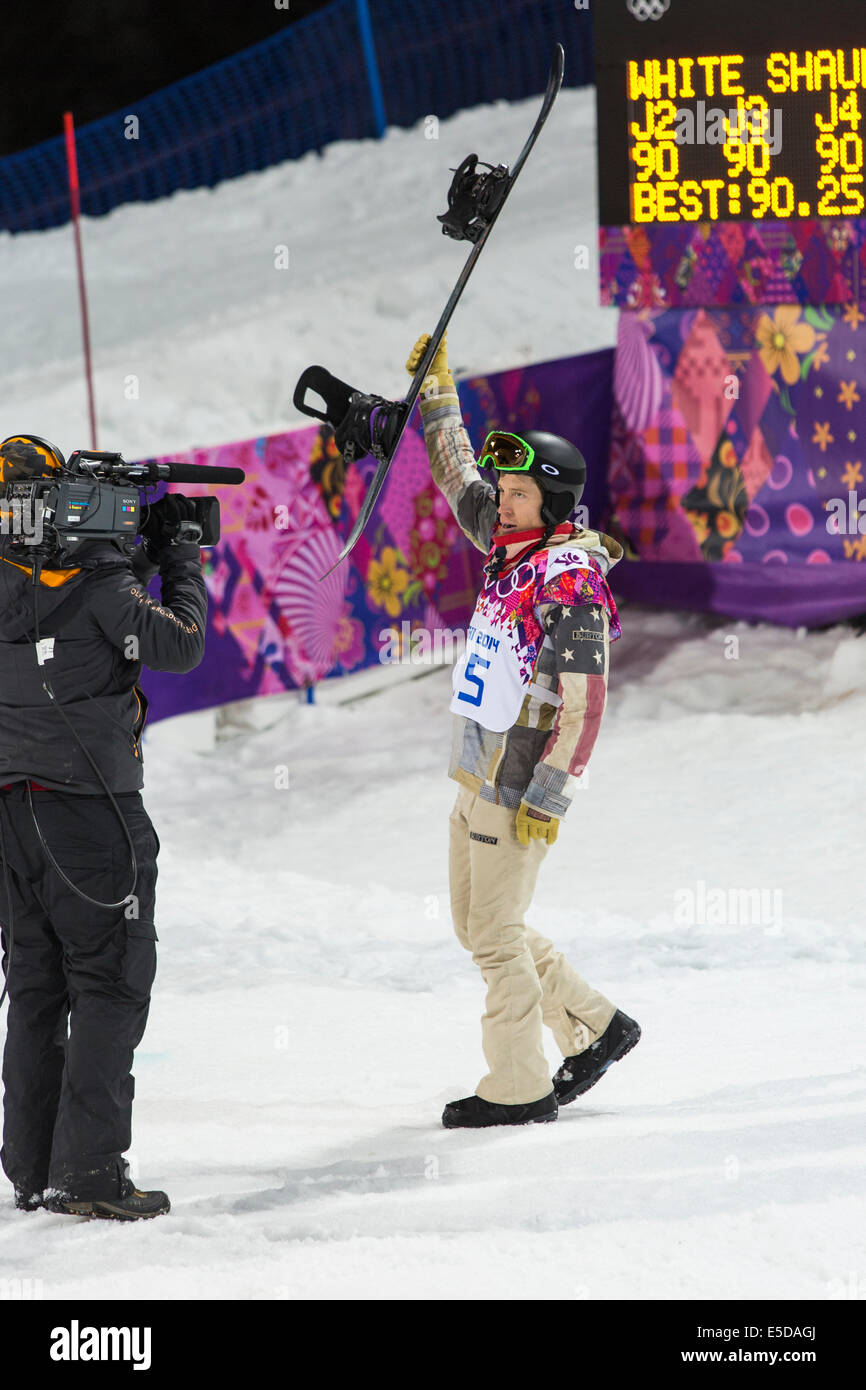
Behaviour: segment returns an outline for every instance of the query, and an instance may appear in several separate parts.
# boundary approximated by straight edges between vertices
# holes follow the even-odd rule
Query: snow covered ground
[[[472,150],[487,162],[513,163],[537,112],[538,100],[476,108],[443,121],[434,140],[428,123],[390,131],[383,141],[339,142],[318,153],[208,189],[179,192],[167,200],[129,205],[82,224],[93,345],[100,448],[117,449],[129,458],[248,438],[310,422],[290,405],[302,369],[315,361],[364,390],[397,397],[405,388],[404,362],[418,334],[434,327],[470,247],[444,237],[435,216],[445,210],[452,169]],[[598,306],[594,90],[564,89],[463,297],[448,337],[453,367],[479,374],[609,346],[615,341],[617,310]],[[21,432],[46,436],[68,453],[89,443],[72,231],[67,228],[0,238],[0,284],[6,329],[0,340],[0,439]],[[575,269],[577,245],[589,247],[589,268]]]
[[[174,1205],[170,1217],[128,1228],[0,1207],[0,1259],[6,1279],[39,1280],[45,1298],[749,1299],[863,1297],[866,1077],[862,1040],[866,963],[861,842],[866,643],[846,628],[808,635],[625,607],[605,725],[583,790],[544,865],[530,920],[567,951],[581,972],[643,1024],[640,1046],[552,1125],[477,1133],[441,1129],[442,1104],[472,1091],[485,1069],[479,1041],[484,984],[451,933],[447,893],[447,669],[383,669],[380,691],[368,674],[323,687],[315,707],[288,696],[258,703],[259,731],[214,744],[209,714],[158,723],[146,737],[146,801],[162,842],[158,907],[161,959],[150,1024],[136,1064],[135,1169],[141,1184],[167,1187]],[[686,893],[694,894],[762,889],[767,910],[748,922],[680,920]]]
[[[292,695],[259,703],[259,731],[215,743],[212,714],[161,722],[146,734],[146,801],[162,842],[158,896],[160,964],[150,1023],[136,1063],[134,1175],[171,1193],[172,1216],[131,1227],[15,1211],[0,1192],[0,1292],[35,1287],[48,1299],[514,1298],[570,1300],[866,1296],[863,1247],[866,1074],[862,1036],[866,959],[862,865],[866,643],[847,628],[808,635],[625,607],[605,724],[582,792],[543,867],[531,919],[644,1028],[641,1045],[553,1125],[475,1133],[441,1129],[443,1103],[471,1092],[485,1069],[479,1043],[484,983],[452,936],[447,895],[448,671],[387,670],[321,686],[315,707]],[[403,388],[402,362],[417,333],[433,325],[467,250],[438,234],[451,167],[469,152],[513,162],[538,103],[466,111],[426,140],[423,125],[160,203],[130,206],[84,226],[102,443],[132,457],[277,431],[297,422],[288,404],[298,373],[312,361],[386,396]],[[597,307],[593,93],[565,91],[464,298],[449,336],[456,369],[479,373],[613,343],[617,313]],[[0,282],[7,326],[0,345],[0,433],[38,432],[67,450],[88,443],[70,229],[0,239]],[[574,247],[591,247],[591,270],[574,269]],[[752,890],[752,919],[730,919]],[[289,247],[289,270],[274,269],[277,246]]]

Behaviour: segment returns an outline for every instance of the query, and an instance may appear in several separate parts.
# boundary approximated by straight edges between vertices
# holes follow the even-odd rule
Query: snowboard
[[[337,445],[347,463],[372,453],[378,465],[347,540],[330,572],[347,557],[363,532],[384,485],[391,462],[453,314],[496,221],[547,120],[560,89],[564,70],[564,49],[556,45],[541,108],[512,170],[500,165],[481,177],[475,173],[477,155],[470,155],[457,170],[449,195],[449,211],[440,217],[445,234],[474,243],[403,400],[395,402],[357,392],[319,366],[310,366],[299,378],[293,400],[296,409],[333,426]],[[306,403],[306,393],[310,388],[326,402],[324,414]]]

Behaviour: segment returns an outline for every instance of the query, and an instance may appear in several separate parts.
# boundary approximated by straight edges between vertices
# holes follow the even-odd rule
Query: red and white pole
[[[97,438],[88,311],[80,228],[80,193],[73,116],[71,112],[65,112],[64,117],[66,152],[73,226],[74,231],[80,302],[91,439],[92,450],[98,449]]]

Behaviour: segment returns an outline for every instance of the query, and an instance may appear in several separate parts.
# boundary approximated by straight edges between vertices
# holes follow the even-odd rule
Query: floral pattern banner
[[[443,496],[433,483],[419,425],[404,435],[373,515],[350,556],[332,570],[376,467],[372,458],[345,467],[328,427],[313,427],[226,446],[194,450],[170,456],[179,462],[243,468],[247,481],[238,487],[180,485],[184,495],[218,495],[221,509],[221,542],[202,552],[209,604],[205,657],[197,669],[183,676],[146,671],[143,683],[154,719],[231,701],[304,687],[379,663],[382,648],[396,649],[386,630],[395,629],[404,646],[412,630],[462,629],[470,620],[480,579],[482,558],[459,529]],[[544,427],[574,439],[585,453],[600,500],[606,487],[613,352],[609,350],[459,383],[459,392],[466,425],[477,448],[490,427]],[[158,597],[159,579],[150,586]]]
[[[615,372],[609,492],[617,526],[630,556],[658,563],[656,601],[677,603],[670,586],[678,581],[684,606],[714,608],[747,617],[771,616],[787,622],[831,621],[866,611],[866,409],[866,315],[854,304],[820,307],[792,305],[621,314]],[[642,570],[649,586],[654,565],[622,566],[614,574],[614,590],[625,582],[631,597],[644,597],[627,570]],[[713,581],[698,581],[697,599],[689,595],[690,571],[670,567],[715,561]],[[775,588],[768,612],[761,595]],[[787,609],[781,589],[795,596]]]

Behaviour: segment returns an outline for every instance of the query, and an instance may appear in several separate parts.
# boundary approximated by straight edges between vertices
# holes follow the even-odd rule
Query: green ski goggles
[[[535,450],[517,434],[501,431],[492,431],[488,435],[484,443],[478,467],[510,472],[528,472],[535,457]]]

